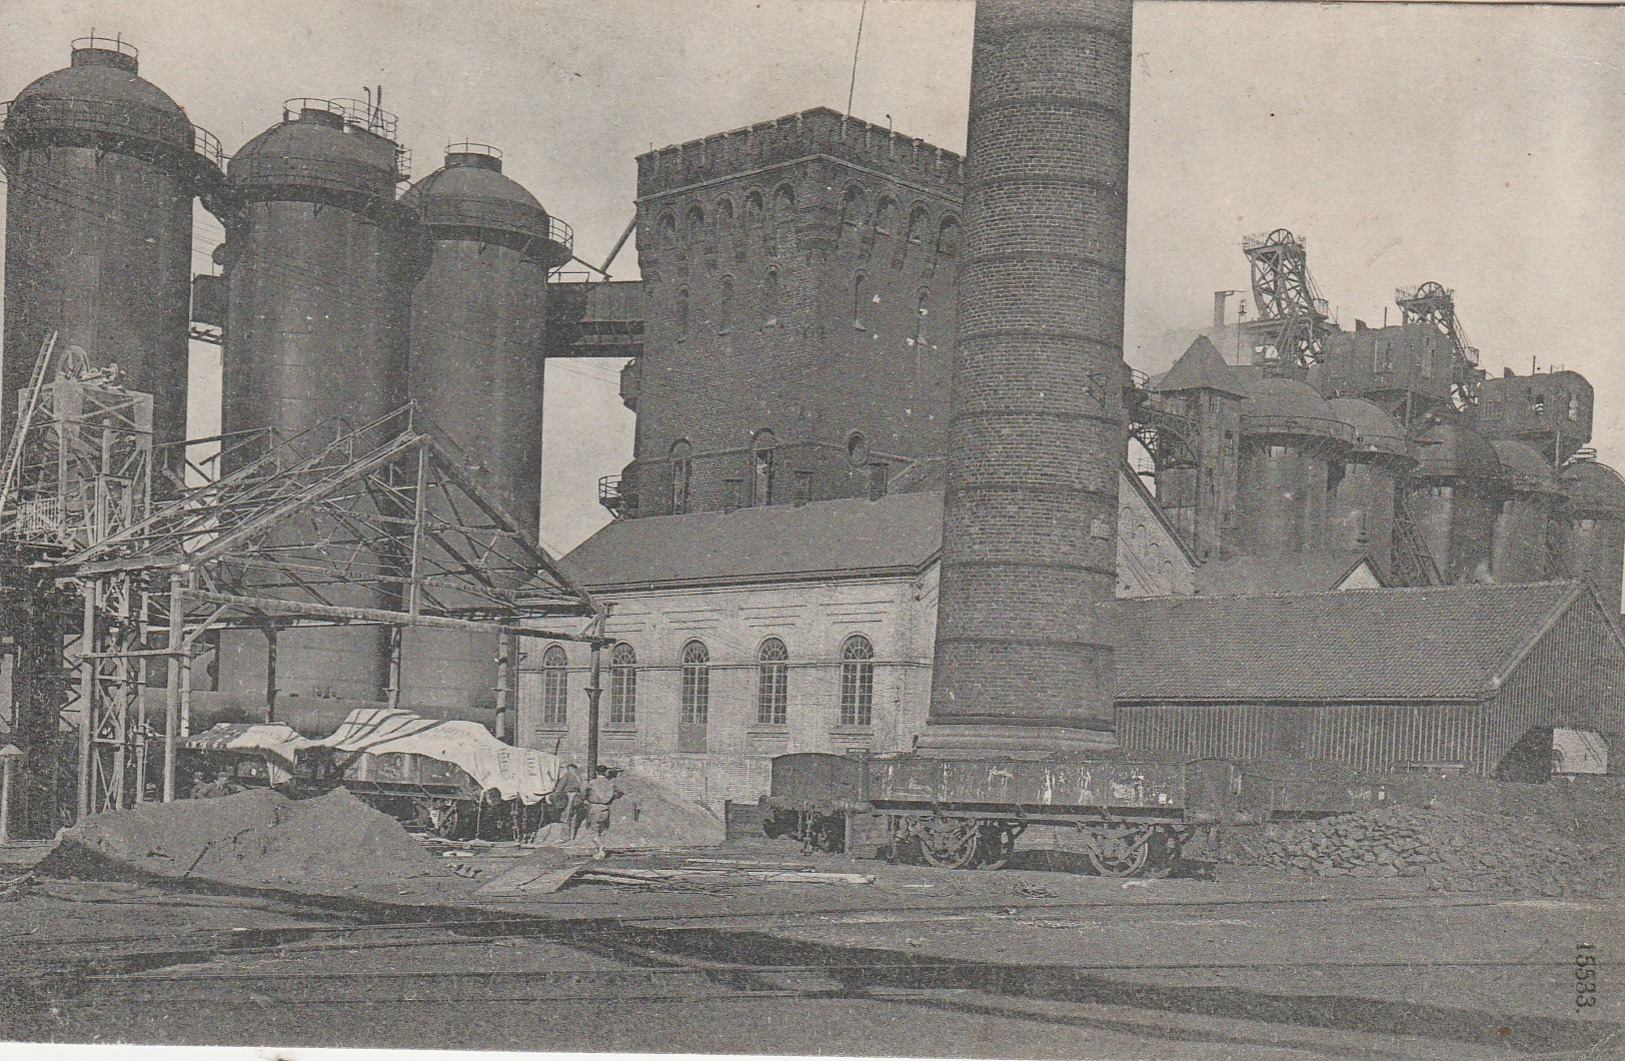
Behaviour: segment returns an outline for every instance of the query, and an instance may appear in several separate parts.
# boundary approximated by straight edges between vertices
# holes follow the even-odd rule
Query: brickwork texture
[[[966,175],[966,252],[961,266],[959,346],[952,383],[940,611],[930,723],[1083,728],[1111,716],[1111,651],[1092,614],[1093,603],[1113,597],[1118,479],[1124,448],[1122,325],[1126,227],[1131,10],[1128,0],[980,0],[976,18]]]

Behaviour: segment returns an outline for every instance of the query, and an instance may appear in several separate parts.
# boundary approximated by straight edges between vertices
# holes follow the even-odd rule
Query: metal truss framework
[[[57,361],[54,376],[47,382],[54,344],[49,341],[40,353],[29,388],[21,396],[18,413],[19,430],[12,443],[17,465],[8,469],[9,487],[0,503],[4,518],[0,535],[56,558],[125,531],[149,512],[152,489],[152,396],[122,389],[111,370],[89,370],[82,350],[71,348]],[[91,725],[79,726],[80,813],[92,792],[104,797],[124,789],[129,753],[128,728],[120,720],[140,716],[140,689],[145,680],[145,661],[121,656],[114,650],[126,631],[141,627],[145,604],[126,579],[83,585],[82,624],[64,636],[65,666],[78,671],[60,715],[76,727],[90,704]],[[136,744],[136,775],[143,773],[142,744]]]
[[[1485,375],[1479,364],[1479,351],[1471,345],[1455,311],[1453,291],[1436,282],[1429,281],[1415,288],[1396,290],[1395,300],[1402,313],[1403,324],[1430,324],[1447,338],[1452,349],[1451,396],[1455,408],[1460,410],[1477,403],[1479,384]]]
[[[1324,360],[1324,342],[1332,331],[1328,305],[1315,286],[1307,265],[1306,241],[1286,229],[1277,229],[1267,234],[1245,237],[1242,248],[1249,262],[1258,318],[1247,327],[1263,350],[1262,363],[1267,374],[1296,373]]]
[[[487,631],[502,639],[499,712],[513,710],[518,638],[532,636],[601,642],[602,612],[519,523],[464,472],[454,445],[415,418],[410,406],[357,429],[333,422],[286,441],[265,431],[181,443],[167,501],[118,507],[119,522],[102,518],[108,502],[134,496],[111,483],[54,524],[54,571],[84,594],[83,622],[67,653],[78,674],[75,722],[80,724],[80,815],[144,798],[146,737],[150,734],[142,689],[156,678],[148,664],[163,664],[165,692],[163,796],[174,799],[174,746],[188,719],[191,660],[203,634],[220,629],[362,624],[391,627],[391,698],[398,696],[402,627],[411,626]],[[123,395],[145,400],[148,418],[141,428],[113,426],[107,417],[86,418],[67,404],[36,420],[34,449],[48,449],[50,438],[74,438],[85,456],[117,452],[119,438],[143,438],[150,455],[150,396]],[[38,476],[35,488],[23,491],[0,536],[38,538],[47,501],[81,496]],[[198,463],[180,457],[201,444],[219,444],[220,452]],[[386,607],[356,607],[357,587]],[[539,630],[526,623],[551,620],[565,629]]]

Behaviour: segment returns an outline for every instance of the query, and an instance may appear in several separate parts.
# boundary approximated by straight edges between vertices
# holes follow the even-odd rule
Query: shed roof
[[[892,494],[875,501],[845,499],[794,506],[765,506],[739,509],[731,513],[710,512],[617,521],[607,525],[571,552],[564,560],[578,580],[594,589],[705,584],[741,580],[805,579],[840,575],[919,572],[936,556],[940,543],[943,501],[940,492]]]
[[[1118,701],[1413,701],[1476,700],[1490,695],[1529,649],[1573,605],[1599,607],[1582,583],[1567,582],[1511,585],[1473,585],[1241,597],[1173,597],[1121,600],[1101,605],[1110,617],[1116,649],[1116,693]]]
[[[1238,556],[1223,560],[1210,560],[1195,569],[1196,593],[1206,595],[1241,595],[1278,593],[1310,593],[1334,590],[1362,564],[1369,564],[1367,553],[1356,551],[1318,551],[1258,556]]]

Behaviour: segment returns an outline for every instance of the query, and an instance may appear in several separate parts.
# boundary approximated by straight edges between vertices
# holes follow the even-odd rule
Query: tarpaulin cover
[[[280,723],[219,723],[210,729],[187,738],[183,743],[184,748],[207,751],[270,751],[292,762],[294,750],[312,743],[288,726]]]
[[[470,775],[484,790],[496,789],[503,800],[519,799],[525,805],[535,804],[551,792],[558,775],[558,757],[550,753],[510,746],[500,741],[477,722],[432,720],[401,709],[368,708],[352,710],[331,736],[318,740],[307,739],[285,724],[220,724],[185,741],[186,747],[205,750],[259,751],[276,771],[278,759],[292,765],[298,752],[313,748],[327,748],[334,752],[375,754],[398,753],[415,754],[456,765]]]
[[[337,752],[378,754],[411,753],[454,764],[468,773],[485,790],[496,789],[503,800],[517,799],[527,806],[538,802],[551,792],[558,774],[558,757],[549,753],[510,746],[495,738],[487,729],[475,722],[430,720],[400,709],[368,708],[353,710],[333,734],[318,741],[302,741],[302,747],[325,747]]]
[[[260,752],[268,767],[270,780],[273,785],[287,781],[293,776],[290,769],[299,749],[311,745],[309,741],[289,726],[279,723],[219,723],[207,731],[187,738],[181,745],[187,749],[216,752],[223,751]]]

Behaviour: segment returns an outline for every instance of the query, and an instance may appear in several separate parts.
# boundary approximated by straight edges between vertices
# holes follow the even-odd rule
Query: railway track
[[[48,1030],[61,1012],[89,1021],[126,1013],[179,1013],[247,1006],[271,1014],[367,1011],[369,1022],[393,1014],[472,1014],[531,1004],[610,1006],[630,1004],[729,1007],[768,998],[815,1006],[832,1000],[920,1007],[930,1011],[1165,1035],[1171,1021],[1222,1019],[1265,1023],[1277,1031],[1241,1030],[1231,1042],[1280,1045],[1281,1028],[1306,1035],[1393,1027],[1428,1039],[1502,1044],[1480,1038],[1485,1021],[1496,1022],[1530,1050],[1580,1050],[1625,1030],[1607,1022],[1529,1021],[1439,1006],[1372,999],[1370,985],[1482,978],[1498,973],[1540,978],[1561,976],[1568,963],[1563,954],[1538,953],[1510,960],[1474,953],[1274,959],[1243,955],[1013,964],[875,946],[810,941],[763,931],[868,915],[906,924],[987,919],[990,927],[1013,919],[1111,912],[1112,918],[1077,927],[1182,914],[1297,911],[1317,918],[1492,907],[1499,901],[1475,897],[1291,897],[1137,900],[1105,898],[910,904],[888,911],[825,904],[801,910],[542,916],[460,914],[458,921],[314,914],[327,923],[258,929],[206,930],[94,939],[58,937],[0,949],[0,1010],[23,1014]],[[1374,1040],[1362,1051],[1369,1056],[1402,1056]]]
[[[835,905],[792,910],[715,912],[586,914],[549,901],[545,915],[502,912],[478,917],[473,906],[446,907],[434,921],[337,914],[331,909],[278,904],[274,907],[246,907],[244,913],[322,919],[323,923],[279,927],[191,929],[184,932],[60,937],[29,936],[16,942],[0,944],[0,958],[18,958],[81,947],[106,955],[106,949],[121,944],[146,944],[136,950],[174,948],[239,953],[285,949],[290,943],[330,936],[452,932],[469,944],[498,937],[552,934],[572,925],[610,920],[616,925],[655,929],[688,926],[737,925],[765,922],[775,925],[851,919],[851,923],[926,923],[982,916],[1004,919],[1065,911],[1103,910],[1116,914],[1149,916],[1164,911],[1308,908],[1399,911],[1465,909],[1499,906],[1515,900],[1491,897],[1301,896],[1297,897],[1123,900],[1119,899],[1030,899],[1000,897],[976,902],[917,904],[882,908]],[[400,942],[370,941],[367,946],[421,946],[415,939]]]
[[[469,916],[469,908],[456,908],[454,918],[430,920],[346,919],[333,923],[264,928],[195,929],[182,932],[66,937],[33,937],[0,946],[0,960],[45,964],[53,958],[87,960],[116,966],[123,960],[175,955],[181,960],[203,960],[223,954],[290,953],[355,948],[393,949],[428,945],[433,936],[435,946],[480,945],[497,938],[576,935],[582,927],[610,921],[618,928],[662,929],[687,927],[742,926],[765,922],[778,926],[810,921],[861,924],[924,924],[981,917],[1004,920],[1069,911],[1105,910],[1117,914],[1153,915],[1173,908],[1182,911],[1298,907],[1396,911],[1476,908],[1499,905],[1503,900],[1459,897],[1430,899],[1373,896],[1369,897],[1286,897],[1241,899],[1157,900],[1125,903],[1121,900],[997,900],[856,910],[844,905],[797,910],[586,915],[571,911],[562,916],[513,915]],[[268,913],[333,918],[332,910],[303,910],[281,905]],[[321,942],[332,937],[345,937],[341,942]]]

